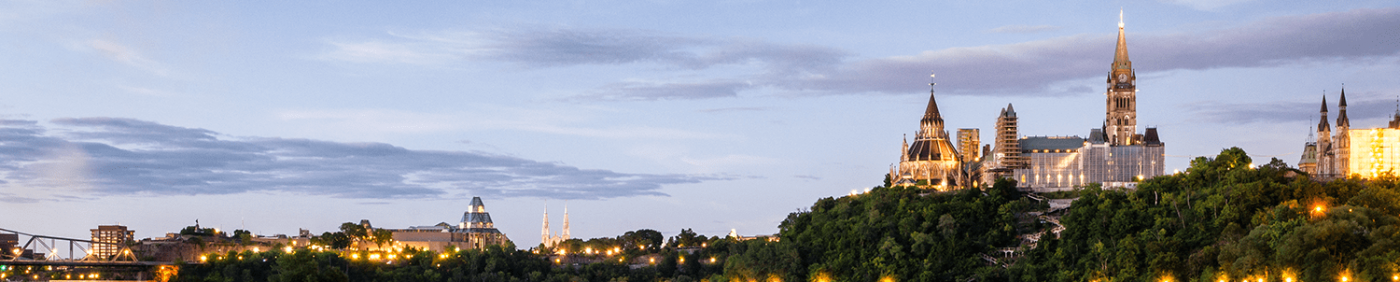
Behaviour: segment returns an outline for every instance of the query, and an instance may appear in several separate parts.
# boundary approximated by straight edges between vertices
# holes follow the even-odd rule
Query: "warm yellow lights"
[[[200,262],[206,262],[208,259],[209,258],[205,255],[201,255],[199,259],[200,259]]]
[[[360,255],[359,257],[359,254],[352,254],[352,259],[359,259]]]
[[[260,252],[260,248],[258,247],[254,247],[253,250],[254,253],[256,253]]]
[[[369,257],[370,260],[376,260],[380,259],[380,254],[374,253],[376,254],[370,254]]]
[[[655,264],[655,259],[656,258],[652,257],[648,259],[650,264]]]
[[[716,262],[716,258],[715,257],[711,257],[710,259],[710,263],[714,263]]]
[[[288,247],[284,247],[284,252],[287,253],[291,253],[293,250],[293,248],[289,246]]]
[[[1347,131],[1351,135],[1348,155],[1349,161],[1346,167],[1337,168],[1365,178],[1375,178],[1385,174],[1393,172],[1395,168],[1393,164],[1400,163],[1400,148],[1395,147],[1400,144],[1400,129],[1385,129],[1353,130]]]
[[[893,276],[884,276],[878,281],[883,282],[894,282],[896,281]]]

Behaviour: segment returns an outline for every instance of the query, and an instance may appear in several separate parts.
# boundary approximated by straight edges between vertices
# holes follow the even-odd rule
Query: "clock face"
[[[1127,78],[1126,74],[1119,74],[1118,76],[1118,80],[1121,82],[1123,82],[1127,80]]]

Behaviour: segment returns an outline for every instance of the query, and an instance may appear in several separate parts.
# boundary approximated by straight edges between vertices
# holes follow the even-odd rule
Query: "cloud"
[[[643,101],[666,100],[698,99],[736,97],[740,91],[752,88],[754,86],[745,82],[722,81],[708,81],[706,82],[624,82],[610,84],[595,90],[594,94],[570,97],[566,100],[625,101]]]
[[[565,67],[589,65],[659,67],[683,79],[613,82],[567,100],[584,101],[637,101],[738,97],[746,91],[766,90],[785,95],[902,94],[927,91],[923,76],[931,71],[939,74],[939,90],[946,95],[1013,96],[1079,95],[1084,93],[1065,89],[1098,89],[1100,85],[1067,85],[1063,83],[1103,76],[1111,62],[1117,34],[1110,24],[1100,34],[1068,36],[1010,44],[945,48],[901,56],[862,58],[836,48],[798,44],[780,44],[740,38],[683,37],[636,30],[519,28],[464,32],[446,32],[405,35],[393,34],[392,40],[369,40],[357,43],[334,43],[324,59],[363,63],[419,63],[452,64],[486,61],[505,62],[529,68]],[[1320,61],[1350,60],[1356,61],[1396,55],[1400,50],[1400,33],[1393,30],[1400,25],[1400,7],[1272,17],[1231,27],[1186,32],[1136,33],[1129,21],[1127,41],[1135,68],[1143,74],[1176,70],[1198,70],[1239,67],[1264,67]],[[1050,30],[1052,26],[1011,26],[995,28],[994,32]],[[706,75],[703,71],[726,67],[717,74]]]
[[[115,42],[97,39],[87,41],[87,46],[92,49],[98,51],[108,59],[153,73],[160,76],[165,76],[169,73],[163,65],[155,61],[146,58],[135,50],[124,45]]]
[[[1185,6],[1193,9],[1207,11],[1214,11],[1222,7],[1253,1],[1255,0],[1160,0],[1160,2]]]
[[[584,65],[615,65],[639,63],[655,63],[674,68],[699,69],[720,65],[733,64],[761,63],[776,69],[804,68],[836,63],[847,53],[835,49],[811,45],[785,45],[738,38],[725,39],[671,36],[646,31],[622,29],[525,28],[493,29],[464,32],[429,32],[413,34],[390,33],[388,40],[328,41],[331,48],[317,57],[324,60],[360,63],[409,64],[445,64],[485,60],[506,62],[532,68]]]
[[[1015,33],[1020,34],[1031,33],[1035,33],[1059,30],[1062,27],[1047,25],[1037,25],[1033,26],[1029,25],[1009,25],[991,29],[987,31],[994,33]]]
[[[697,110],[697,112],[708,113],[737,112],[754,111],[765,111],[769,109],[765,107],[728,107],[726,108],[717,108],[705,109]]]
[[[952,95],[1055,95],[1049,88],[1057,82],[1102,76],[1111,62],[1116,34],[1099,35],[1079,35],[1013,44],[950,48],[923,52],[918,55],[870,59],[843,64],[839,70],[830,74],[795,78],[779,77],[773,83],[782,88],[813,93],[910,93],[926,89],[915,77],[931,71],[938,73],[939,89]],[[1141,74],[1182,69],[1195,70],[1237,67],[1262,67],[1316,61],[1339,60],[1356,60],[1396,55],[1400,50],[1400,34],[1392,30],[1400,24],[1400,7],[1269,18],[1240,26],[1206,31],[1160,34],[1134,33],[1128,26],[1127,43],[1135,67]]]
[[[464,197],[468,196],[533,197],[560,199],[597,199],[648,195],[668,196],[659,191],[662,186],[725,179],[721,177],[667,174],[636,174],[584,168],[476,152],[413,150],[382,143],[346,143],[304,139],[249,137],[229,137],[204,129],[177,127],[139,120],[116,118],[68,118],[53,120],[49,127],[33,121],[0,120],[0,163],[0,202],[25,202],[62,199],[73,196],[138,195],[151,196],[174,195],[216,195],[255,192],[284,192],[360,199]]]
[[[1220,103],[1216,102],[1202,103],[1186,106],[1195,110],[1194,119],[1202,121],[1232,124],[1237,124],[1267,122],[1271,123],[1307,121],[1317,122],[1320,117],[1321,96],[1312,101],[1290,101],[1251,103]],[[1361,98],[1353,93],[1348,101],[1348,118],[1352,120],[1376,119],[1390,119],[1396,112],[1395,99],[1379,98]],[[1336,94],[1330,96],[1328,101],[1329,115],[1328,123],[1334,127],[1339,113]]]

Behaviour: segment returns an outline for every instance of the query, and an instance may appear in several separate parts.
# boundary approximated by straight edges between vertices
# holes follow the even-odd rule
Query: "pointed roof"
[[[1330,126],[1326,118],[1327,111],[1327,107],[1325,99],[1325,94],[1323,97],[1321,109],[1322,118],[1320,119],[1317,130],[1320,132],[1325,130],[1326,131],[1330,131]]]
[[[1345,96],[1345,92],[1344,85],[1343,88],[1341,90],[1339,106],[1341,107],[1345,107],[1347,106]]]
[[[931,88],[930,92],[930,96],[928,104],[925,115],[922,119],[923,122],[928,122],[935,121],[941,124],[943,120],[939,111],[936,101],[934,92]]]
[[[1117,43],[1113,65],[1113,69],[1131,69],[1131,64],[1128,53],[1122,19],[1122,12],[1120,9],[1120,17],[1118,38]]]
[[[1016,113],[1011,103],[1008,103],[1008,106],[1002,110],[1002,116],[1007,117],[1015,117]]]
[[[1339,111],[1338,115],[1337,124],[1338,127],[1349,127],[1349,119],[1346,112],[1346,102],[1344,88],[1343,88],[1340,99],[1339,107]]]

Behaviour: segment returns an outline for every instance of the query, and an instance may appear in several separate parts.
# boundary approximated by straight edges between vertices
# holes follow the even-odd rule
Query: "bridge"
[[[113,281],[119,279],[146,281],[153,277],[158,281],[166,281],[178,271],[173,262],[153,261],[140,261],[125,242],[106,242],[33,234],[2,228],[0,228],[0,280],[43,280],[101,279],[105,281]],[[60,254],[66,244],[66,256]],[[22,245],[20,239],[26,237]]]

